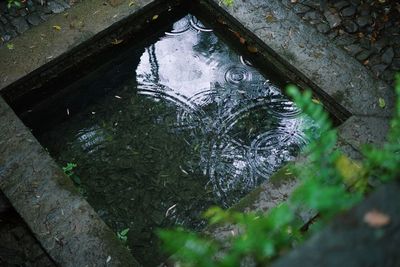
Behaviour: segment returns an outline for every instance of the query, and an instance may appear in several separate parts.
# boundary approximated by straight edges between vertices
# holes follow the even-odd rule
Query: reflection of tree
[[[146,49],[148,53],[149,57],[149,61],[152,75],[153,79],[153,81],[155,84],[159,83],[160,80],[159,75],[159,66],[156,54],[155,45],[153,44],[148,48]]]
[[[193,50],[200,54],[201,54],[207,58],[212,55],[216,53],[223,54],[221,53],[226,53],[229,49],[225,44],[219,41],[215,34],[208,32],[199,32],[197,35],[198,39],[198,43],[193,46]]]

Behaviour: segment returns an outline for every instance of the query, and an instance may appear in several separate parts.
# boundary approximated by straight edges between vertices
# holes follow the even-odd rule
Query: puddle
[[[64,108],[71,118],[37,137],[61,166],[71,161],[79,166],[74,170],[81,180],[81,190],[89,202],[108,225],[115,231],[130,228],[127,244],[138,261],[147,266],[155,266],[164,258],[158,248],[158,241],[153,232],[156,228],[180,225],[199,231],[205,226],[200,214],[212,205],[231,206],[252,189],[264,181],[284,163],[293,159],[306,142],[303,132],[314,127],[281,92],[274,84],[252,67],[251,63],[232,50],[208,28],[195,17],[188,15],[174,24],[171,30],[146,47],[127,51],[106,68],[90,75],[82,81],[76,81],[71,87],[82,93],[78,100],[73,96],[66,97],[70,104]],[[85,107],[76,113],[73,106]]]

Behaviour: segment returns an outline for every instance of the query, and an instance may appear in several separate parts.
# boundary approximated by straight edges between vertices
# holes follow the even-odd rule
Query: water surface
[[[313,127],[311,122],[289,101],[275,85],[256,70],[251,64],[221,41],[213,32],[190,14],[174,24],[171,30],[146,47],[133,49],[123,54],[107,67],[72,85],[81,92],[92,92],[75,99],[71,96],[71,107],[77,101],[86,107],[76,113],[66,106],[66,112],[71,113],[69,119],[38,138],[62,166],[71,161],[78,165],[76,172],[80,177],[82,191],[89,202],[109,226],[115,231],[130,228],[127,244],[136,258],[145,266],[156,266],[163,258],[158,249],[158,241],[153,232],[156,228],[180,225],[200,231],[204,225],[200,214],[211,205],[230,206],[266,179],[284,163],[294,158],[306,142],[303,132]]]

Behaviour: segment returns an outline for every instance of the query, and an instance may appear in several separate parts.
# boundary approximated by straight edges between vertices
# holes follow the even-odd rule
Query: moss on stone
[[[292,165],[291,164],[287,164],[276,172],[276,173],[269,178],[269,182],[276,186],[285,181],[292,180],[296,179],[296,176],[292,173],[291,168]]]

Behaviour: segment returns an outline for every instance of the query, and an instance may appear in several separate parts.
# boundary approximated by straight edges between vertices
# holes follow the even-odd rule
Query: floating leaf
[[[159,16],[158,15],[154,15],[152,18],[152,20],[157,20]]]
[[[374,210],[367,212],[364,216],[364,222],[365,222],[370,226],[374,228],[379,228],[384,226],[390,223],[390,218],[388,215],[376,210]]]
[[[382,98],[380,98],[378,99],[380,108],[385,108],[386,106],[385,100]]]
[[[55,30],[60,31],[61,31],[62,27],[61,29],[61,26],[57,25],[53,25],[55,26],[52,26]]]
[[[257,53],[258,51],[257,47],[253,46],[248,46],[247,48],[249,52],[253,53]]]
[[[14,45],[10,43],[9,43],[6,45],[9,50],[13,50],[14,49]]]
[[[130,1],[129,3],[129,7],[136,5],[136,2],[134,1]]]

